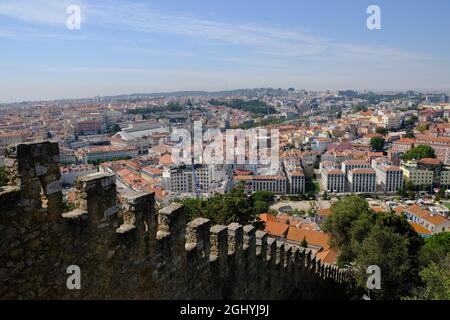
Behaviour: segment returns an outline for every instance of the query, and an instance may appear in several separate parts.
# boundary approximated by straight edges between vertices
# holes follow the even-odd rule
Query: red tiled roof
[[[415,140],[410,138],[402,138],[402,139],[395,141],[394,144],[414,144],[415,142]]]
[[[409,207],[405,210],[416,216],[421,218],[429,214],[430,212],[426,210],[421,208],[421,207],[417,205],[413,205]]]
[[[271,214],[265,213],[261,214],[260,213],[259,217],[262,221],[267,222],[277,222],[277,220],[275,216]]]
[[[375,174],[375,170],[370,168],[356,168],[350,171],[354,173],[355,174]]]
[[[367,154],[368,157],[382,157],[384,156],[383,152],[377,152],[369,151]]]
[[[339,169],[332,169],[325,172],[328,174],[329,174],[342,175],[340,174],[344,175],[344,173]]]
[[[400,206],[398,208],[397,206],[394,210],[395,213],[399,214],[403,214],[405,212],[405,208]]]
[[[165,154],[160,158],[159,163],[162,165],[170,165],[174,163],[172,159],[172,158],[171,154],[165,153],[167,154]]]
[[[348,160],[343,162],[343,164],[348,165],[369,165],[369,163],[367,161],[363,160],[358,160],[352,159],[354,160]]]
[[[289,227],[289,225],[276,222],[267,221],[265,225],[265,231],[271,235],[281,237],[285,237],[288,231]]]
[[[441,163],[440,160],[431,158],[424,158],[420,160],[419,163],[435,165],[439,165]]]
[[[289,227],[289,229],[286,237],[288,240],[301,242],[305,238],[308,243],[309,244],[321,246],[324,248],[328,248],[329,246],[328,241],[329,243],[329,235],[320,231],[310,230],[301,228],[293,227]]]
[[[329,249],[320,251],[316,254],[316,258],[320,259],[323,263],[336,264],[337,262],[337,258],[338,254],[334,249],[330,248]]]
[[[386,169],[384,170],[389,171],[401,171],[401,168],[397,166],[388,166],[384,168]]]

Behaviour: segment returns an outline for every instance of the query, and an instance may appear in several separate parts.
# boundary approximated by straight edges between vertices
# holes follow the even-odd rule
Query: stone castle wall
[[[187,223],[183,208],[180,204],[174,203],[158,212],[154,211],[154,194],[146,193],[117,197],[114,175],[98,173],[78,178],[76,182],[76,210],[62,214],[62,197],[58,164],[59,158],[58,144],[50,142],[16,144],[8,147],[5,162],[10,179],[9,185],[0,189],[0,298],[108,299],[113,298],[136,299],[312,299],[343,298],[346,285],[346,273],[335,266],[320,263],[309,251],[269,238],[265,232],[255,230],[252,226],[242,226],[236,223],[226,226],[212,225],[208,219],[200,218]],[[66,285],[67,267],[77,265],[81,270],[81,290],[69,290]]]

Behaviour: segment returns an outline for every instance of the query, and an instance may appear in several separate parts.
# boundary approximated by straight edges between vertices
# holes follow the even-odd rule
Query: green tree
[[[433,262],[422,270],[420,273],[420,277],[422,281],[422,285],[416,289],[414,295],[408,299],[433,300],[450,300],[450,255],[447,255],[442,262],[438,264]]]
[[[357,105],[352,108],[352,112],[355,113],[361,112],[361,111],[365,112],[369,110],[368,109],[366,105],[365,107],[363,104],[359,104]]]
[[[416,288],[411,296],[405,299],[438,300],[450,300],[450,232],[443,232],[425,239],[425,243],[419,252],[420,265],[422,269],[419,274],[421,281],[421,285]]]
[[[411,139],[415,138],[415,136],[413,130],[409,128],[409,129],[406,130],[406,138],[413,138]]]
[[[375,225],[368,235],[358,247],[355,261],[357,266],[358,271],[356,275],[357,284],[361,287],[365,287],[367,279],[367,275],[366,271],[368,266],[373,265],[379,266],[381,270],[381,290],[373,290],[373,296],[377,299],[398,299],[408,293],[408,289],[411,275],[410,270],[411,266],[408,254],[407,242],[400,234],[393,232],[391,228],[385,227],[381,225]]]
[[[120,131],[121,131],[121,129],[119,125],[115,123],[110,126],[108,126],[107,131],[109,133],[114,134]]]
[[[188,222],[199,217],[210,219],[212,224],[221,224],[226,225],[233,222],[237,222],[243,225],[252,224],[256,227],[260,228],[264,228],[263,224],[259,220],[258,215],[269,211],[269,206],[270,202],[265,202],[273,198],[270,193],[263,192],[256,195],[256,201],[251,197],[246,197],[243,186],[237,186],[227,193],[223,194],[216,194],[207,199],[199,198],[187,198],[180,201],[184,205]]]
[[[404,215],[399,216],[391,213],[380,213],[376,215],[376,223],[391,228],[395,232],[403,236],[407,242],[409,256],[414,259],[413,264],[417,266],[419,262],[418,256],[421,249],[424,244],[424,240],[417,234],[408,222],[408,221]]]
[[[269,191],[263,190],[258,190],[260,191],[255,191],[251,196],[252,201],[262,201],[268,204],[272,203],[274,201],[275,197],[273,193]]]
[[[383,151],[384,146],[385,142],[384,138],[374,137],[370,139],[370,144],[373,150],[378,152]]]
[[[256,201],[254,201],[253,204],[255,210],[257,214],[265,213],[268,212],[269,208],[269,206],[266,202],[258,200]]]
[[[293,216],[300,216],[302,215],[302,211],[298,209],[293,209],[295,210],[291,211]]]
[[[234,99],[230,101],[221,101],[213,99],[209,101],[210,104],[215,105],[224,105],[231,108],[236,109],[242,110],[253,113],[253,114],[262,116],[268,113],[272,114],[279,113],[277,109],[261,100],[250,100]]]
[[[422,265],[425,266],[429,265],[430,263],[434,263],[439,264],[443,258],[450,254],[450,232],[444,232],[432,236],[426,239],[424,245],[420,251],[420,260]]]
[[[316,216],[316,212],[313,208],[309,208],[307,211],[307,215],[310,217],[314,217]]]
[[[331,210],[332,214],[328,217],[323,226],[324,231],[331,235],[331,245],[334,247],[339,249],[341,253],[338,258],[338,263],[344,265],[349,263],[354,259],[355,255],[352,250],[351,243],[353,238],[352,231],[353,223],[362,216],[368,217],[370,215],[371,211],[366,200],[356,195],[352,195],[341,200],[335,203],[331,206]]]
[[[184,209],[186,216],[187,221],[191,221],[196,218],[201,216],[202,215],[206,214],[206,210],[205,209],[206,205],[205,200],[201,199],[202,198],[196,199],[198,198],[186,198],[182,200],[174,200],[175,202],[179,201],[180,202],[184,205]]]
[[[437,194],[441,199],[445,197],[445,189],[441,187],[438,192]]]
[[[429,129],[429,124],[424,124],[419,126],[415,129],[418,131],[422,133]]]
[[[418,117],[417,116],[413,116],[411,117],[405,121],[404,122],[404,126],[409,128],[410,127],[414,126],[417,121],[418,121]]]
[[[423,240],[412,228],[404,216],[398,216],[392,213],[375,213],[370,209],[366,200],[358,196],[354,195],[345,198],[333,204],[331,208],[332,214],[322,226],[323,230],[330,234],[330,245],[339,250],[338,265],[352,265],[356,271],[355,276],[358,290],[364,290],[367,278],[366,269],[368,265],[378,265],[382,272],[382,290],[374,294],[376,298],[391,299],[396,299],[409,293],[419,284],[419,253],[423,244]]]
[[[303,236],[303,238],[300,244],[301,247],[306,248],[308,247],[308,243],[305,236],[304,238]]]
[[[388,134],[389,130],[383,127],[377,127],[376,129],[376,133],[381,134],[384,136],[386,136]]]
[[[420,145],[406,152],[402,157],[403,161],[414,160],[419,160],[425,158],[436,158],[435,151],[432,147],[425,145]]]
[[[400,197],[404,198],[408,197],[408,192],[404,189],[402,188],[398,190],[397,193]]]
[[[174,101],[167,103],[167,111],[172,112],[178,112],[183,110],[183,107],[177,102],[172,102]]]
[[[414,185],[411,180],[407,180],[405,184],[406,190],[409,191],[414,191]]]

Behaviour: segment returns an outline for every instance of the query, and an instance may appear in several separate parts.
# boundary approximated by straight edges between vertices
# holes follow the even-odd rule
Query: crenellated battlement
[[[121,196],[117,194],[114,175],[98,173],[78,178],[76,182],[76,210],[62,213],[62,194],[59,182],[59,152],[57,143],[41,142],[8,146],[6,163],[11,185],[0,189],[0,298],[121,298],[178,299],[283,299],[344,298],[346,272],[317,260],[310,251],[269,237],[266,233],[251,226],[232,223],[228,226],[212,225],[209,219],[199,218],[187,223],[182,204],[174,203],[158,212],[154,211],[154,193],[143,193]],[[82,281],[80,290],[69,290],[66,285],[67,269],[69,265],[78,265],[81,270]]]

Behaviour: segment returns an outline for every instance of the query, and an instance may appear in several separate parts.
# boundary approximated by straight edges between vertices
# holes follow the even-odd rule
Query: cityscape
[[[11,47],[0,67],[11,82],[0,82],[0,299],[298,300],[450,300],[450,84],[448,58],[417,57],[408,46],[397,48],[345,44],[317,38],[310,33],[255,25],[257,18],[244,27],[226,19],[229,7],[195,1],[195,6],[224,14],[218,23],[212,14],[197,18],[181,3],[174,12],[169,4],[112,1],[82,2],[24,1],[16,6],[12,0],[0,4],[0,37]],[[378,7],[359,3],[362,33],[388,32],[395,28],[389,15],[398,8],[381,1]],[[117,22],[116,38],[126,35],[128,52],[109,43],[102,28],[109,28],[112,7],[123,8],[123,18],[133,14],[137,21]],[[48,47],[42,64],[47,70],[32,65],[27,72],[25,50],[35,43]],[[80,41],[72,70],[57,57],[60,43]],[[173,66],[163,72],[149,64],[141,68],[132,65],[135,53],[137,61],[147,54],[162,68],[171,61]],[[271,57],[242,60],[242,50],[259,50],[266,45]],[[214,314],[214,310],[191,307],[176,311],[181,315]],[[223,52],[204,59],[204,65],[198,67],[196,43],[205,56],[212,47]],[[381,68],[365,76],[362,54]],[[263,317],[270,310],[256,304],[245,312]],[[156,50],[166,51],[172,36],[184,40],[162,54]],[[351,65],[354,58],[354,68],[344,77],[332,75]],[[97,41],[99,55],[82,53]],[[76,37],[96,37],[91,28],[97,28],[99,40],[76,40]],[[306,75],[295,77],[296,70],[306,68]],[[35,25],[36,40],[26,28]],[[182,22],[190,24],[186,31],[178,30]],[[150,50],[140,33],[155,46]],[[107,49],[113,52],[94,63]],[[248,3],[235,18],[243,17]],[[54,36],[43,34],[54,27]],[[312,69],[318,73],[307,80]],[[327,64],[336,57],[335,67]],[[116,70],[106,70],[111,62]],[[278,8],[274,16],[287,9]],[[436,69],[436,59],[443,63]]]

